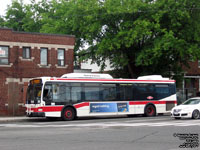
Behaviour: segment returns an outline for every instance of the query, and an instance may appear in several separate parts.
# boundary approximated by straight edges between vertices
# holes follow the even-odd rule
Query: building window
[[[0,65],[8,65],[9,61],[8,63],[8,49],[10,49],[6,46],[0,46]]]
[[[200,68],[200,60],[198,60],[198,68]]]
[[[31,58],[30,55],[30,47],[23,47],[23,59],[30,59]]]
[[[41,48],[40,55],[40,64],[42,65],[46,65],[47,67],[47,48]]]
[[[58,66],[64,66],[65,65],[64,61],[65,63],[64,53],[64,49],[58,49],[57,60],[58,58]]]

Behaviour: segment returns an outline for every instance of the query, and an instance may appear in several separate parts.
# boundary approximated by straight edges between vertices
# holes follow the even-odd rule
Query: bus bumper
[[[29,117],[45,117],[45,113],[43,112],[32,112],[26,115]]]

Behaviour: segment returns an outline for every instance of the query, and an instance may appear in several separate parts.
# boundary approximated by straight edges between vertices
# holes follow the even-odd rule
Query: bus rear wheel
[[[156,116],[156,110],[154,106],[152,105],[148,105],[145,107],[145,111],[144,112],[146,117],[149,117]]]
[[[74,109],[70,107],[66,107],[63,111],[62,115],[62,119],[65,121],[70,121],[75,119],[75,110]]]

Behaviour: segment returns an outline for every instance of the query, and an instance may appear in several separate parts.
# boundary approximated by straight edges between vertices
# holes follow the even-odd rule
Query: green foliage
[[[4,26],[12,28],[17,31],[24,31],[23,26],[22,28],[23,23],[23,19],[25,16],[26,15],[24,9],[24,5],[22,0],[18,1],[19,0],[13,0],[11,5],[9,6],[8,6],[5,18],[6,22],[5,21]]]
[[[25,10],[26,14],[25,17],[23,19],[23,28],[25,31],[34,32],[40,32],[40,30],[42,27],[43,14],[47,13],[48,12],[50,7],[50,3],[46,2],[46,0],[38,1],[40,2],[36,3],[35,0],[32,0],[31,3],[32,4],[28,4],[25,6]]]
[[[42,0],[37,3],[36,2],[35,0],[31,0],[31,3],[29,4],[25,4],[24,5],[23,0],[13,0],[11,5],[7,8],[6,14],[3,19],[4,19],[4,22],[2,24],[0,20],[0,25],[3,26],[10,28],[11,28],[16,31],[36,32],[40,32],[41,29],[43,24],[42,25],[43,15],[49,12],[49,8],[51,7],[51,2],[45,1],[47,0]]]
[[[4,22],[5,22],[3,17],[0,16],[0,27],[3,27],[4,26]]]

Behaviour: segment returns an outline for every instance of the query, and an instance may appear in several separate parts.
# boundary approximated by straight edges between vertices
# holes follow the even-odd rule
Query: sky
[[[11,3],[11,0],[0,0],[0,14],[1,16],[5,14],[5,11],[7,7],[7,5]]]
[[[12,1],[13,0],[0,0],[0,14],[1,16],[5,15],[5,11],[7,7],[7,5],[10,5]],[[23,0],[25,4],[30,3],[30,0]]]

